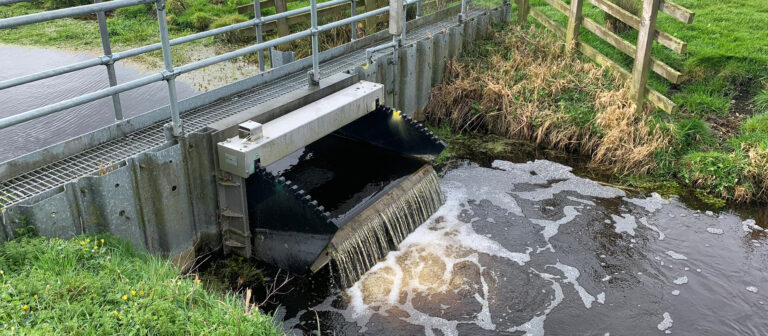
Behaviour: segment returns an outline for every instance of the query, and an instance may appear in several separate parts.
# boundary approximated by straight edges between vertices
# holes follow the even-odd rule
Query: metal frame
[[[183,135],[182,122],[180,117],[175,85],[175,78],[179,75],[255,52],[259,53],[260,68],[263,72],[263,52],[271,47],[303,38],[312,37],[312,69],[309,76],[309,84],[314,85],[320,80],[318,35],[322,32],[347,25],[355,25],[357,22],[389,11],[389,6],[384,7],[358,15],[353,9],[351,17],[320,26],[317,22],[317,13],[320,9],[344,3],[351,0],[334,0],[319,4],[316,0],[312,0],[310,6],[261,18],[258,1],[255,1],[255,17],[251,20],[171,40],[169,39],[165,11],[165,0],[117,0],[106,2],[95,0],[94,4],[80,6],[8,18],[0,20],[0,29],[5,29],[64,18],[96,13],[105,56],[0,82],[0,90],[99,65],[107,66],[110,87],[8,117],[0,119],[0,130],[106,97],[112,97],[116,122],[122,121],[122,109],[119,98],[120,93],[160,81],[166,81],[169,94],[171,123],[166,126],[169,135],[174,137]],[[116,9],[155,2],[161,42],[117,53],[112,54],[104,12]],[[253,26],[257,27],[258,36],[256,44],[227,53],[180,66],[174,67],[171,56],[171,46],[221,34]],[[115,61],[157,50],[162,50],[165,71],[120,84],[115,79],[113,65]],[[263,43],[260,28],[264,23],[304,13],[311,12],[312,28],[265,42]],[[415,3],[421,0],[403,0],[403,6]],[[353,33],[352,40],[357,37]]]

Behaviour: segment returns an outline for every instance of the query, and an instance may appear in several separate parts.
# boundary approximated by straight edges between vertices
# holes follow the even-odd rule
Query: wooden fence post
[[[530,7],[529,0],[516,0],[518,7],[518,23],[522,24],[527,22],[527,18],[529,14],[529,11]]]
[[[641,112],[646,92],[646,84],[651,61],[651,50],[655,36],[655,24],[660,4],[660,0],[644,0],[640,25],[637,44],[637,52],[633,69],[631,90],[632,94],[632,98],[636,104],[636,111]]]
[[[573,54],[577,47],[579,31],[582,24],[583,18],[582,14],[583,0],[571,0],[570,11],[566,33],[566,49],[568,54]]]
[[[277,20],[277,25],[278,35],[282,37],[290,34],[290,29],[286,18]],[[275,5],[275,13],[282,13],[287,11],[287,0],[274,0]]]

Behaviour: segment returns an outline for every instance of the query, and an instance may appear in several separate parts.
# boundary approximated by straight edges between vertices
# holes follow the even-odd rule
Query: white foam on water
[[[643,199],[635,198],[630,198],[624,197],[623,200],[630,203],[643,207],[646,211],[650,212],[654,212],[661,209],[664,205],[669,203],[669,201],[662,198],[660,194],[653,192],[650,197],[642,198]]]
[[[493,167],[509,171],[523,171],[525,172],[534,171],[538,174],[532,177],[541,179],[540,184],[546,183],[553,180],[563,180],[556,182],[545,188],[539,188],[534,191],[524,192],[515,192],[519,197],[533,201],[540,201],[553,198],[555,194],[565,191],[578,191],[581,195],[604,198],[622,197],[626,195],[624,192],[618,189],[600,185],[596,182],[578,177],[571,172],[572,168],[564,165],[543,160],[538,160],[531,162],[520,164],[504,161],[497,160],[492,163]]]
[[[676,296],[680,294],[680,291],[678,290],[674,290],[670,293],[675,296]]]
[[[664,240],[665,238],[665,234],[656,226],[649,224],[647,218],[643,217],[639,219],[640,223],[649,228],[658,234],[658,239],[660,240]]]
[[[595,297],[590,294],[579,284],[577,280],[580,275],[580,273],[578,269],[574,267],[566,265],[559,262],[554,265],[548,265],[545,267],[553,267],[558,269],[563,272],[566,278],[562,281],[565,283],[570,283],[578,293],[583,303],[586,308],[591,308],[592,304],[595,300]]]
[[[600,280],[604,282],[609,280],[613,277],[609,275],[607,275]]]
[[[757,293],[759,291],[757,287],[753,286],[749,286],[745,288],[747,289],[745,290],[747,290],[753,293]]]
[[[680,285],[688,283],[688,279],[687,276],[681,276],[683,277],[678,277],[677,279],[672,282],[679,285]]]
[[[663,319],[657,326],[658,330],[662,331],[666,331],[668,329],[672,327],[673,323],[671,316],[668,312],[664,312],[663,315]]]
[[[611,215],[614,222],[615,231],[618,233],[627,233],[633,236],[636,234],[634,230],[638,227],[634,216],[629,214],[621,214],[621,216]]]
[[[759,231],[763,231],[764,229],[757,225],[755,220],[753,219],[747,219],[742,222],[742,229],[747,232]]]
[[[596,297],[598,303],[603,304],[605,303],[605,292],[600,292]]]
[[[560,226],[567,223],[571,221],[580,214],[577,210],[583,208],[580,206],[565,206],[563,210],[564,213],[564,217],[558,220],[553,221],[549,220],[537,219],[530,219],[531,222],[538,225],[543,227],[544,229],[541,233],[544,237],[544,238],[547,243],[547,247],[541,248],[536,252],[538,253],[547,248],[554,253],[554,249],[549,241],[549,239],[557,234]]]
[[[725,232],[722,229],[709,227],[705,230],[708,232],[712,234],[721,235]]]
[[[668,251],[665,253],[674,259],[679,260],[686,260],[688,259],[685,255],[669,250],[671,251]]]

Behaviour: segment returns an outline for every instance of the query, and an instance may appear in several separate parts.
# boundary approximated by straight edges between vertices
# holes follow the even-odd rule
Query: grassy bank
[[[259,313],[257,309],[247,309],[242,297],[223,293],[209,288],[194,277],[181,275],[179,268],[172,266],[166,260],[135,251],[125,242],[113,237],[82,236],[71,240],[50,239],[39,237],[22,238],[0,245],[0,329],[2,333],[15,334],[197,334],[281,335],[271,316]]]
[[[570,57],[564,53],[562,43],[537,24],[529,28],[508,27],[489,40],[478,43],[447,69],[447,83],[434,88],[426,114],[431,124],[450,127],[454,132],[467,134],[473,132],[497,134],[508,138],[530,140],[541,146],[584,154],[590,158],[592,168],[611,172],[620,183],[632,185],[658,185],[668,189],[671,182],[697,188],[702,199],[721,206],[725,201],[744,202],[768,199],[768,116],[765,101],[766,75],[760,72],[760,54],[747,60],[727,56],[730,49],[710,50],[707,57],[695,57],[696,45],[704,45],[705,35],[690,46],[691,54],[681,64],[689,75],[684,85],[666,91],[682,106],[679,112],[668,114],[647,105],[639,115],[634,113],[624,84],[593,63],[580,56]],[[747,103],[730,102],[734,96],[728,96],[730,106],[723,112],[713,113],[706,107],[688,107],[679,100],[688,88],[711,84],[718,79],[725,86],[740,84],[740,98]],[[723,64],[700,67],[704,59],[713,59],[717,50],[721,53],[719,59],[731,60]],[[701,100],[721,100],[722,91],[705,90]],[[728,87],[725,93],[733,95],[733,87]]]

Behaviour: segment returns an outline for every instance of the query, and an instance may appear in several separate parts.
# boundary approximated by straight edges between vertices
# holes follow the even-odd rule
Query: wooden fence
[[[292,25],[300,23],[308,23],[310,20],[310,12],[305,13],[274,21],[264,22],[262,29],[264,33],[273,33],[276,31],[279,36],[284,36],[290,34]],[[351,9],[351,0],[350,3],[340,4],[324,8],[318,10],[318,18],[338,17]],[[361,14],[368,11],[388,6],[388,0],[356,0],[356,13]],[[259,3],[262,10],[270,8],[274,8],[276,13],[286,12],[288,3],[301,0],[264,0]],[[366,32],[370,34],[377,31],[376,26],[380,23],[388,22],[388,14],[383,14],[376,17],[367,18],[364,22],[364,27]],[[431,0],[424,0],[422,4],[422,11],[430,11],[444,6],[447,1]],[[252,4],[237,7],[238,13],[243,14],[252,13],[254,9]]]
[[[567,27],[563,27],[539,10],[530,6],[529,0],[516,0],[518,7],[518,20],[525,23],[529,14],[566,41],[566,45],[569,51],[578,50],[599,64],[608,68],[624,79],[631,82],[632,98],[637,104],[638,111],[646,97],[656,106],[668,112],[673,112],[676,106],[669,98],[647,86],[649,70],[653,71],[672,83],[679,83],[681,75],[677,70],[651,56],[651,49],[654,40],[677,53],[681,54],[685,52],[687,44],[663,31],[656,29],[656,21],[659,10],[686,24],[692,23],[695,14],[691,11],[667,0],[644,0],[640,18],[607,0],[587,0],[596,7],[639,31],[637,45],[632,44],[602,25],[582,15],[583,0],[571,0],[570,6],[561,0],[543,0],[548,4],[568,17]],[[592,47],[579,41],[579,31],[582,26],[616,48],[634,59],[634,65],[631,73]]]

